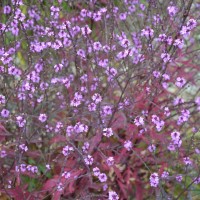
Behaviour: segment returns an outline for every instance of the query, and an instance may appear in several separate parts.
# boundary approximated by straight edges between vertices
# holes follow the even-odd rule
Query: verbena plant
[[[194,199],[200,195],[200,173],[199,169],[200,139],[199,125],[200,121],[200,100],[199,29],[198,25],[200,4],[194,0],[97,0],[68,1],[56,0],[2,0],[0,11],[0,142],[0,191],[3,198],[20,200],[49,199],[111,200],[126,199],[135,200],[150,199]]]

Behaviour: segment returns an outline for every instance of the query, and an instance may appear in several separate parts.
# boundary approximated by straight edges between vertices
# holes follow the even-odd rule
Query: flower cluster
[[[62,152],[64,156],[68,156],[70,153],[74,151],[74,148],[67,145],[68,146],[65,146],[62,151]]]
[[[26,172],[38,173],[38,169],[37,166],[28,165],[24,164],[20,164],[20,165],[15,167],[15,171],[18,172],[25,172],[28,171]]]
[[[161,131],[162,127],[163,129],[164,124],[165,124],[163,120],[159,120],[161,119],[156,115],[152,115],[152,121],[156,126],[157,131]]]
[[[102,1],[92,0],[88,1],[12,0],[1,2],[0,36],[1,34],[0,52],[0,164],[3,180],[0,189],[1,193],[8,198],[19,199],[30,198],[45,199],[47,194],[49,199],[57,199],[61,198],[70,199],[107,199],[111,200],[126,199],[154,199],[159,191],[163,191],[166,198],[176,199],[180,195],[193,196],[182,185],[185,176],[187,180],[194,180],[190,188],[198,189],[199,178],[197,174],[199,170],[198,157],[200,153],[199,142],[199,114],[200,108],[198,38],[199,23],[198,18],[200,5],[194,1],[177,1],[166,0],[161,3],[155,0],[128,0]],[[23,188],[23,194],[18,189]]]

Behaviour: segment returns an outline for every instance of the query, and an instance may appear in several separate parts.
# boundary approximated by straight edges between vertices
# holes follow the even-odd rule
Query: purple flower
[[[19,145],[19,148],[23,151],[27,152],[28,151],[28,147],[24,144]]]
[[[40,114],[38,118],[40,120],[38,121],[45,122],[47,119],[47,115],[45,114]]]
[[[120,13],[119,16],[120,20],[123,20],[121,21],[126,20],[127,16],[127,14],[125,13]]]
[[[131,141],[129,140],[128,140],[124,142],[124,147],[128,150],[126,151],[130,151],[132,149],[132,145],[133,146]]]
[[[168,6],[167,8],[168,12],[171,17],[175,16],[175,15],[177,12],[177,8],[174,6]]]
[[[92,31],[91,30],[87,24],[86,26],[81,28],[82,35],[85,36],[89,35]]]
[[[64,156],[68,156],[72,151],[74,151],[73,147],[71,147],[67,145],[67,146],[64,147],[62,151],[62,152]]]
[[[98,176],[100,182],[106,182],[107,181],[107,177],[105,173],[100,173]]]
[[[74,127],[74,131],[77,133],[81,133],[89,131],[88,130],[88,126],[79,122],[78,121]]]
[[[84,153],[88,153],[86,152],[88,151],[90,146],[89,142],[85,142],[83,146],[82,145],[82,150]]]
[[[152,145],[148,146],[148,150],[151,152],[154,152],[156,150],[156,146],[154,144],[150,144]]]
[[[97,107],[95,103],[91,103],[88,105],[88,109],[90,112],[95,111],[96,111],[96,107]]]
[[[175,85],[180,88],[181,88],[185,85],[186,81],[184,78],[180,77],[179,76],[176,80],[176,81]]]
[[[191,19],[187,22],[186,26],[187,24],[187,26],[190,30],[196,27],[197,25],[197,21],[195,19]]]
[[[161,74],[160,73],[159,71],[153,71],[153,74],[155,78],[159,78]]]
[[[97,176],[97,178],[100,174],[100,169],[97,167],[93,168],[94,177],[95,176]]]
[[[84,160],[87,166],[88,165],[92,165],[94,160],[92,156],[90,155],[88,155]]]
[[[26,121],[23,116],[17,116],[16,119],[18,121],[16,121],[19,127],[24,127],[26,123]]]
[[[102,100],[102,98],[100,94],[99,93],[95,93],[92,97],[92,100],[97,104],[101,102]]]
[[[163,53],[162,52],[161,57],[165,63],[169,61],[170,61],[170,55],[167,53]]]
[[[52,169],[51,168],[49,164],[46,164],[46,169],[48,170]]]
[[[0,153],[0,158],[3,158],[7,156],[7,154],[5,150],[1,150]]]
[[[107,137],[111,137],[113,134],[112,128],[104,128],[103,131],[103,135]]]
[[[6,100],[4,95],[0,95],[0,104],[5,104]]]
[[[116,192],[112,191],[109,191],[109,196],[108,200],[119,200],[119,197]]]
[[[168,179],[169,175],[169,172],[165,171],[164,171],[161,176],[163,179]]]
[[[136,117],[134,121],[134,124],[137,126],[144,125],[144,118],[142,117]]]
[[[192,162],[189,157],[184,157],[183,160],[186,165],[192,165]]]
[[[8,111],[10,110],[4,109],[1,111],[1,115],[4,119],[5,118],[9,117],[10,112]]]
[[[182,175],[177,175],[176,178],[177,181],[180,182],[181,182],[183,178]]]
[[[62,183],[58,183],[57,190],[57,191],[61,191],[65,188],[64,187]]]
[[[62,175],[62,177],[65,177],[66,179],[70,178],[71,175],[70,172],[63,172]]]
[[[11,12],[11,7],[7,5],[5,6],[4,7],[4,14],[10,14]]]
[[[146,36],[147,38],[151,38],[154,34],[154,30],[148,27],[147,28],[142,30],[141,32],[141,36]]]
[[[171,133],[171,137],[173,141],[179,141],[180,139],[180,132],[176,131],[175,131]]]
[[[157,173],[153,173],[152,175],[151,173],[150,180],[150,185],[153,187],[157,187],[159,183],[159,177]]]
[[[110,158],[107,158],[106,162],[108,166],[110,166],[114,165],[114,158],[112,157],[108,157]]]

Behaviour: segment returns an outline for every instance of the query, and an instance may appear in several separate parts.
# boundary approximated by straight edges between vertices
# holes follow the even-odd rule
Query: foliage
[[[20,200],[49,199],[78,199],[82,200],[105,199],[113,200],[122,199],[198,199],[200,191],[200,173],[199,169],[200,149],[199,142],[200,100],[199,29],[198,22],[200,4],[194,0],[163,1],[147,0],[98,0],[67,1],[61,0],[49,1],[37,0],[17,0],[7,1],[3,0],[0,10],[0,127],[0,169],[1,173],[0,191],[4,198]]]

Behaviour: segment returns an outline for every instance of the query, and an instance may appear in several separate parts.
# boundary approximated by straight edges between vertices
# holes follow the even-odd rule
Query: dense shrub
[[[0,15],[1,19],[0,28],[0,134],[0,186],[1,198],[21,200],[46,199],[80,199],[84,200],[91,199],[108,200],[127,199],[195,199],[200,193],[200,168],[199,163],[200,146],[199,142],[200,100],[199,29],[198,24],[200,4],[192,0],[185,1],[181,0],[172,1],[168,0],[87,0],[83,1],[45,0],[5,0],[1,2]]]

